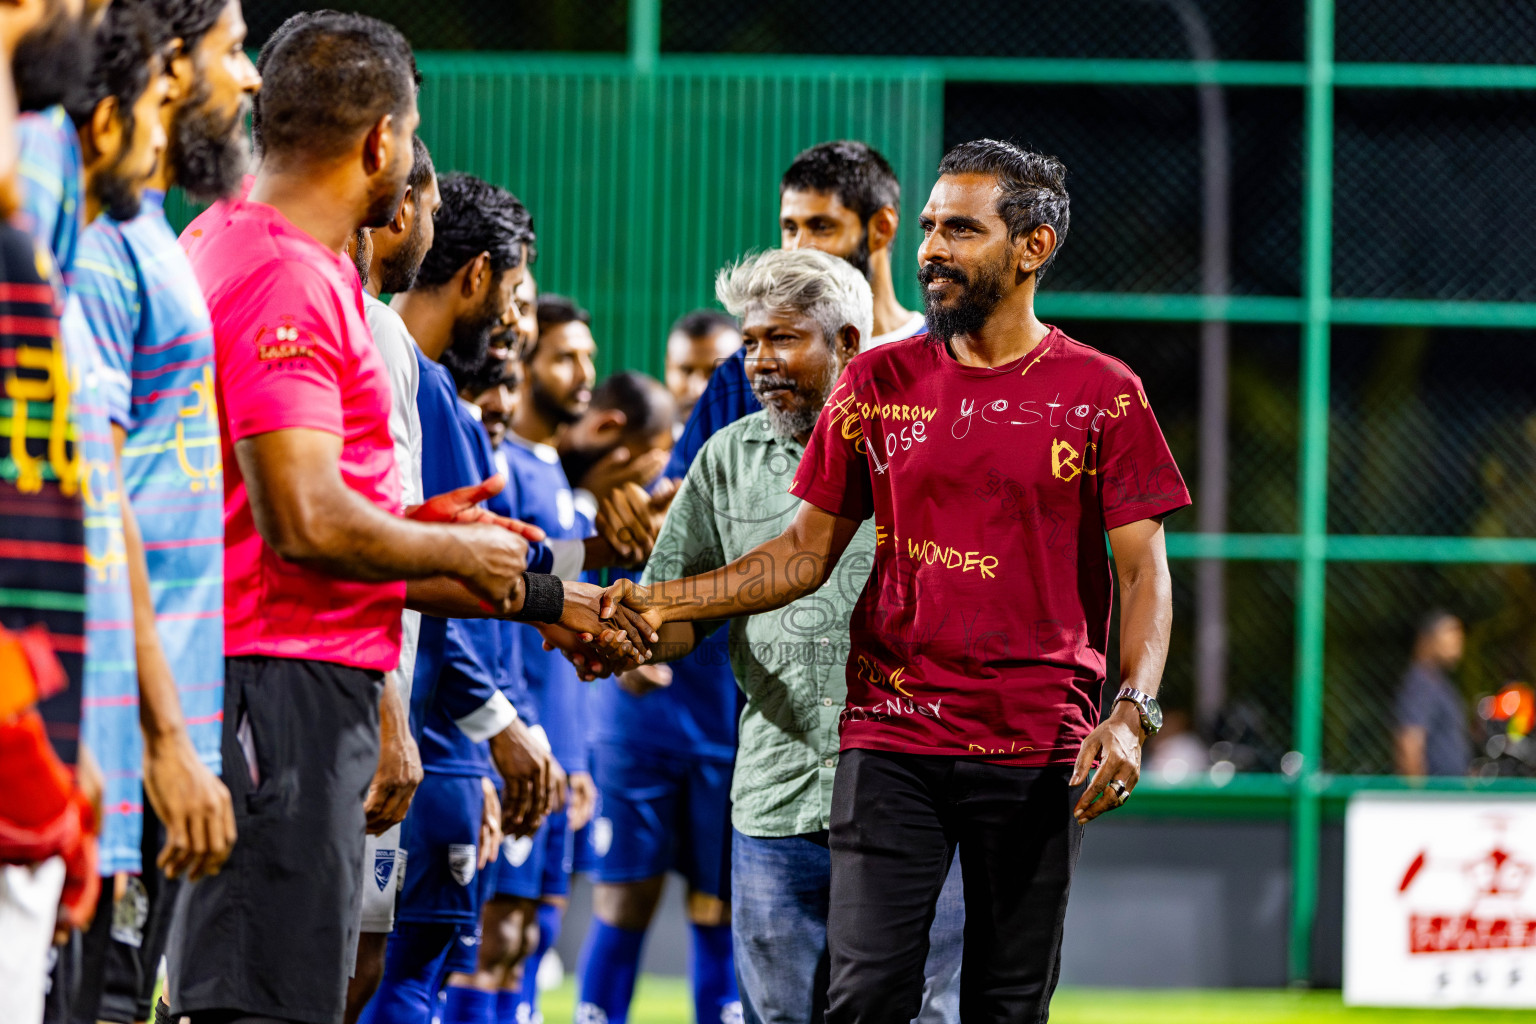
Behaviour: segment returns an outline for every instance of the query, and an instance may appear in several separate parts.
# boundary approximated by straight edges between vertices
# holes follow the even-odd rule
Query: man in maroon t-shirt
[[[863,519],[875,517],[876,563],[854,612],[831,829],[832,883],[828,936],[832,965],[828,1023],[910,1020],[919,1008],[928,924],[957,843],[965,879],[967,925],[960,1016],[969,1022],[1042,1020],[1055,984],[1067,894],[1085,822],[1125,802],[1138,779],[1141,745],[1161,722],[1156,700],[1171,624],[1171,588],[1160,520],[1190,501],[1138,378],[1127,366],[1038,321],[1032,308],[1036,284],[1067,232],[1069,202],[1059,161],[983,139],[948,152],[921,220],[920,272],[930,333],[863,353],[850,363],[823,411],[790,490],[805,501],[787,532],[721,570],[641,591],[621,580],[604,599],[647,605],[649,622],[733,617],[778,608],[819,588]],[[1115,572],[1122,591],[1120,690],[1109,718],[1099,721]]]

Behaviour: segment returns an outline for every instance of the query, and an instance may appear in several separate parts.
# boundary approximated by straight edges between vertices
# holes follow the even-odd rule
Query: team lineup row
[[[1033,294],[1068,234],[1069,202],[1060,161],[988,139],[946,153],[921,218],[921,314],[901,307],[893,283],[900,186],[883,156],[859,141],[824,142],[796,156],[779,184],[781,249],[743,255],[715,280],[721,307],[681,317],[667,340],[667,385],[628,370],[597,383],[593,318],[573,300],[536,290],[534,216],[512,193],[466,173],[439,172],[419,135],[416,62],[401,33],[372,17],[317,10],[288,19],[249,61],[239,0],[20,0],[1,7],[0,36],[20,110],[1,235],[6,434],[0,460],[0,862],[0,983],[25,1021],[519,1022],[539,1019],[537,966],[558,935],[573,870],[595,873],[595,913],[579,965],[578,1021],[626,1020],[645,934],[669,869],[686,876],[698,1021],[1040,1021],[1049,1011],[1071,876],[1085,823],[1130,797],[1144,740],[1155,731],[1172,607],[1161,520],[1190,501],[1140,382],[1131,369],[1035,318]],[[1101,718],[1112,594],[1121,590],[1120,689]],[[211,203],[177,238],[163,207],[171,187]]]

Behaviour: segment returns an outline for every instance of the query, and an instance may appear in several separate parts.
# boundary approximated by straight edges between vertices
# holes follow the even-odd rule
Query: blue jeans
[[[738,982],[746,1024],[821,1024],[826,1012],[830,965],[826,941],[830,885],[830,859],[826,833],[778,838],[754,838],[733,830],[731,880],[731,918]],[[963,899],[957,858],[940,895],[930,936],[930,953],[925,967],[924,998],[918,1024],[958,1024],[959,973],[963,934]]]

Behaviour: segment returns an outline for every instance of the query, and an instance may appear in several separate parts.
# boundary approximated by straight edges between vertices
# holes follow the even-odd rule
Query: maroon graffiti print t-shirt
[[[1023,765],[1070,763],[1098,718],[1113,591],[1105,531],[1179,510],[1191,500],[1137,376],[1126,365],[1053,329],[1020,360],[995,368],[965,367],[927,334],[865,352],[850,362],[824,408],[790,491],[827,512],[853,519],[876,518],[876,563],[852,616],[841,747],[982,757]]]

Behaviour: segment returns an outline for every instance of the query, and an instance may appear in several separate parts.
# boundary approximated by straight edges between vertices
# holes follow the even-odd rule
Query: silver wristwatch
[[[1163,714],[1160,706],[1155,698],[1137,689],[1127,686],[1119,690],[1114,702],[1127,701],[1133,703],[1139,711],[1140,723],[1145,738],[1149,738],[1159,730],[1163,723]]]

